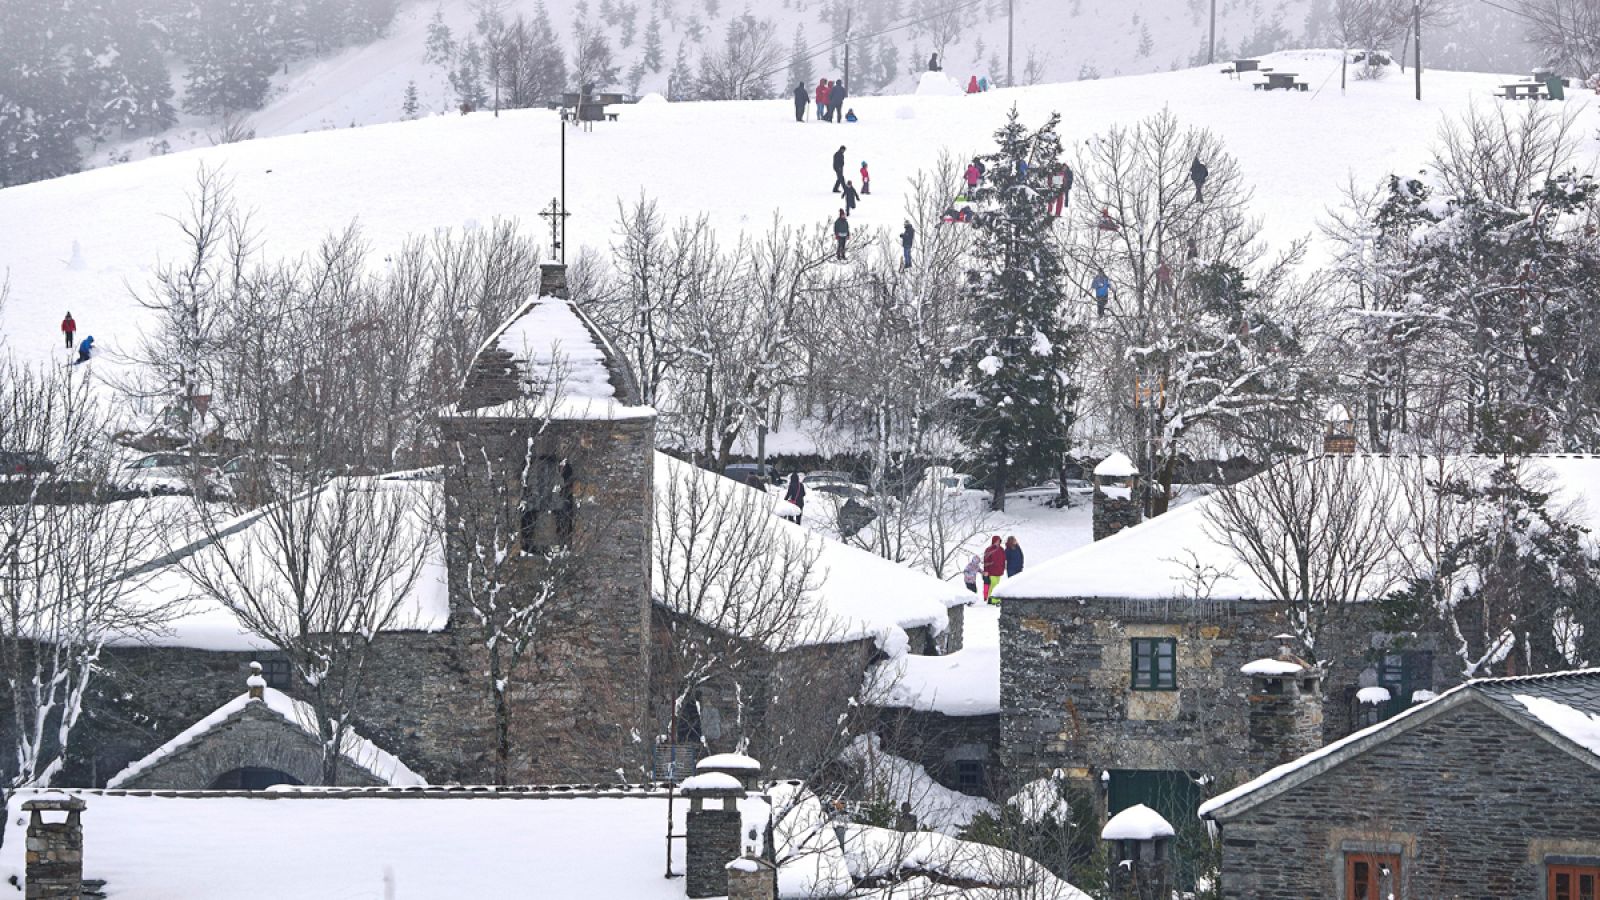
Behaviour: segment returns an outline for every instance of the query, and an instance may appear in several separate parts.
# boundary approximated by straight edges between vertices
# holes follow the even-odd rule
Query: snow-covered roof
[[[1248,782],[1202,803],[1198,815],[1207,818],[1225,818],[1274,797],[1335,766],[1466,702],[1481,701],[1498,707],[1510,721],[1523,725],[1538,736],[1564,743],[1567,749],[1600,770],[1600,667],[1556,673],[1472,680],[1412,706],[1393,717],[1366,728],[1266,772]]]
[[[759,761],[747,755],[736,753],[723,753],[709,755],[697,761],[696,770],[715,771],[758,771],[762,768]]]
[[[272,688],[254,684],[260,676],[251,676],[252,688],[259,687],[263,695],[259,700],[252,698],[248,692],[232,699],[142,758],[132,763],[107,781],[108,788],[118,788],[150,768],[160,763],[201,737],[237,717],[253,704],[276,715],[314,739],[320,739],[314,710],[310,705]],[[393,755],[364,738],[352,729],[347,729],[342,740],[342,754],[349,763],[394,786],[425,786],[427,782]]]
[[[680,548],[704,544],[708,536],[694,533],[694,517],[674,514],[670,504],[689,502],[695,491],[714,492],[718,503],[758,505],[772,541],[787,542],[792,557],[815,552],[814,578],[805,594],[810,611],[795,635],[797,643],[839,643],[871,637],[884,652],[892,656],[904,653],[908,645],[907,628],[929,627],[938,634],[948,626],[948,607],[968,602],[971,595],[962,588],[865,551],[823,537],[799,525],[769,515],[770,498],[749,486],[657,452],[654,486],[656,500],[654,541],[677,541]],[[687,566],[688,553],[654,553],[655,588],[706,577],[706,573],[686,571],[662,572],[663,565]],[[785,554],[774,553],[770,565],[781,565]]]
[[[1119,451],[1110,454],[1094,467],[1093,474],[1097,476],[1112,478],[1124,478],[1136,476],[1138,472],[1137,468],[1128,456]]]
[[[106,893],[121,900],[279,900],[283,898],[375,898],[387,896],[430,898],[529,896],[683,900],[683,880],[662,878],[668,805],[666,791],[601,791],[599,797],[500,788],[429,789],[409,791],[397,789],[313,789],[207,796],[197,792],[73,792],[84,799],[84,877],[107,881]],[[24,872],[21,804],[33,795],[25,790],[9,796],[5,840],[0,849],[0,880]],[[738,804],[748,824],[764,826],[769,806],[754,795]],[[673,809],[676,834],[683,834],[688,804],[680,796]],[[684,871],[680,841],[674,867]]]
[[[1218,529],[1208,518],[1208,512],[1219,500],[1212,494],[1030,568],[996,588],[998,597],[1026,599],[1086,598],[1173,599],[1193,596],[1198,566],[1217,577],[1208,584],[1211,600],[1274,600],[1274,594],[1240,560],[1233,549],[1219,538]],[[1548,482],[1552,509],[1562,509],[1580,525],[1600,534],[1600,456],[1565,456],[1544,455],[1525,458],[1528,476]],[[1380,485],[1379,494],[1393,497],[1403,484],[1421,484],[1422,480],[1445,472],[1483,478],[1499,460],[1469,457],[1440,458],[1360,454],[1317,457],[1310,465],[1350,465],[1355,476]],[[1408,548],[1396,541],[1388,566],[1379,565],[1367,576],[1369,595],[1390,591]],[[1282,465],[1303,465],[1298,460]]]
[[[903,655],[880,663],[868,674],[867,702],[883,707],[904,708],[955,716],[996,715],[1000,710],[1000,677],[999,608],[989,605],[972,605],[965,608],[962,649],[940,656]]]
[[[1102,840],[1130,840],[1141,841],[1174,836],[1175,832],[1173,826],[1157,812],[1142,804],[1137,804],[1120,811],[1108,821],[1102,830],[1101,836]]]
[[[217,651],[269,650],[273,645],[245,628],[237,615],[201,588],[195,577],[196,571],[210,574],[222,583],[230,583],[229,563],[238,568],[240,578],[253,578],[255,591],[284,576],[277,540],[264,512],[257,511],[216,527],[217,543],[200,538],[174,551],[132,581],[124,603],[152,606],[180,601],[182,612],[157,632],[122,635],[111,640],[112,645],[174,646]],[[442,499],[442,485],[436,481],[394,477],[337,478],[319,494],[318,503],[340,504],[340,491],[374,491],[374,501],[403,504],[393,534],[422,548],[420,567],[411,579],[409,564],[394,574],[393,589],[405,591],[387,631],[440,631],[447,625],[449,610],[444,541],[436,532],[433,512]]]
[[[620,360],[598,329],[571,301],[562,296],[542,294],[529,300],[487,339],[478,356],[496,350],[510,354],[525,400],[514,400],[474,411],[479,416],[518,415],[531,411],[541,418],[569,420],[647,418],[656,415],[652,408],[639,404]]]
[[[840,762],[854,769],[862,786],[869,795],[886,801],[897,810],[902,803],[909,803],[920,827],[954,835],[970,824],[977,815],[998,813],[997,804],[985,798],[968,795],[939,784],[922,764],[885,751],[880,737],[874,733],[856,736],[839,755]]]
[[[1071,822],[1071,806],[1063,793],[1063,779],[1058,776],[1062,773],[1058,770],[1050,776],[1036,779],[1025,784],[1006,800],[1006,805],[1016,811],[1025,823],[1036,824],[1050,818],[1062,823]]]

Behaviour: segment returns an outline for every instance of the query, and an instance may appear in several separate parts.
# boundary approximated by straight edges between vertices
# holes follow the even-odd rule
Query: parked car
[[[764,481],[775,484],[779,482],[780,477],[775,469],[770,465],[755,463],[732,463],[725,467],[723,474],[726,476],[742,483],[747,483],[752,476],[759,477]]]
[[[0,451],[0,476],[8,480],[24,478],[31,478],[41,475],[55,472],[57,467],[55,463],[37,452],[27,451]]]
[[[195,467],[198,460],[200,477],[205,485],[207,493],[216,496],[230,494],[226,483],[217,472],[214,459],[207,456],[196,458],[181,452],[148,453],[121,469],[120,486],[128,490],[155,495],[193,494]]]

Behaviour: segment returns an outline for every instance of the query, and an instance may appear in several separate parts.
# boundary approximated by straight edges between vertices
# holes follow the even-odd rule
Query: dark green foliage
[[[1057,474],[1067,454],[1077,388],[1071,379],[1078,353],[1073,338],[1063,325],[1063,259],[1050,234],[1055,222],[1048,215],[1044,198],[1051,194],[1045,179],[1060,166],[1059,116],[1053,116],[1035,132],[1023,127],[1014,108],[996,136],[998,150],[981,157],[987,172],[970,199],[979,212],[974,222],[976,267],[968,275],[974,311],[966,342],[952,349],[951,362],[961,381],[953,399],[961,410],[957,418],[964,440],[984,457],[990,469],[996,504],[1002,506],[1004,493],[1013,476],[1027,478]]]

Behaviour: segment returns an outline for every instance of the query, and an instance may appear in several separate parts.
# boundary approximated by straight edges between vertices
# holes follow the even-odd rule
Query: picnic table
[[[1500,85],[1502,93],[1506,99],[1528,99],[1535,100],[1548,98],[1546,83],[1539,81],[1523,81]]]
[[[1266,81],[1256,83],[1257,89],[1270,90],[1282,89],[1287,90],[1297,89],[1303,91],[1308,90],[1308,84],[1296,81],[1297,73],[1272,71],[1268,71],[1264,73]]]
[[[1237,59],[1233,61],[1233,68],[1235,72],[1241,73],[1251,71],[1256,71],[1260,65],[1260,60],[1256,59]]]

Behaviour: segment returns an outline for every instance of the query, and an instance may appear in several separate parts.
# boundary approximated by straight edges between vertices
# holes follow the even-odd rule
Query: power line
[[[781,67],[773,69],[756,76],[763,79],[786,71],[795,60],[812,60],[851,40],[862,40],[875,38],[916,26],[943,16],[964,11],[985,4],[988,0],[966,0],[966,2],[957,3],[929,15],[859,35],[846,34],[842,41],[831,36],[807,48],[804,56],[793,56]]]

